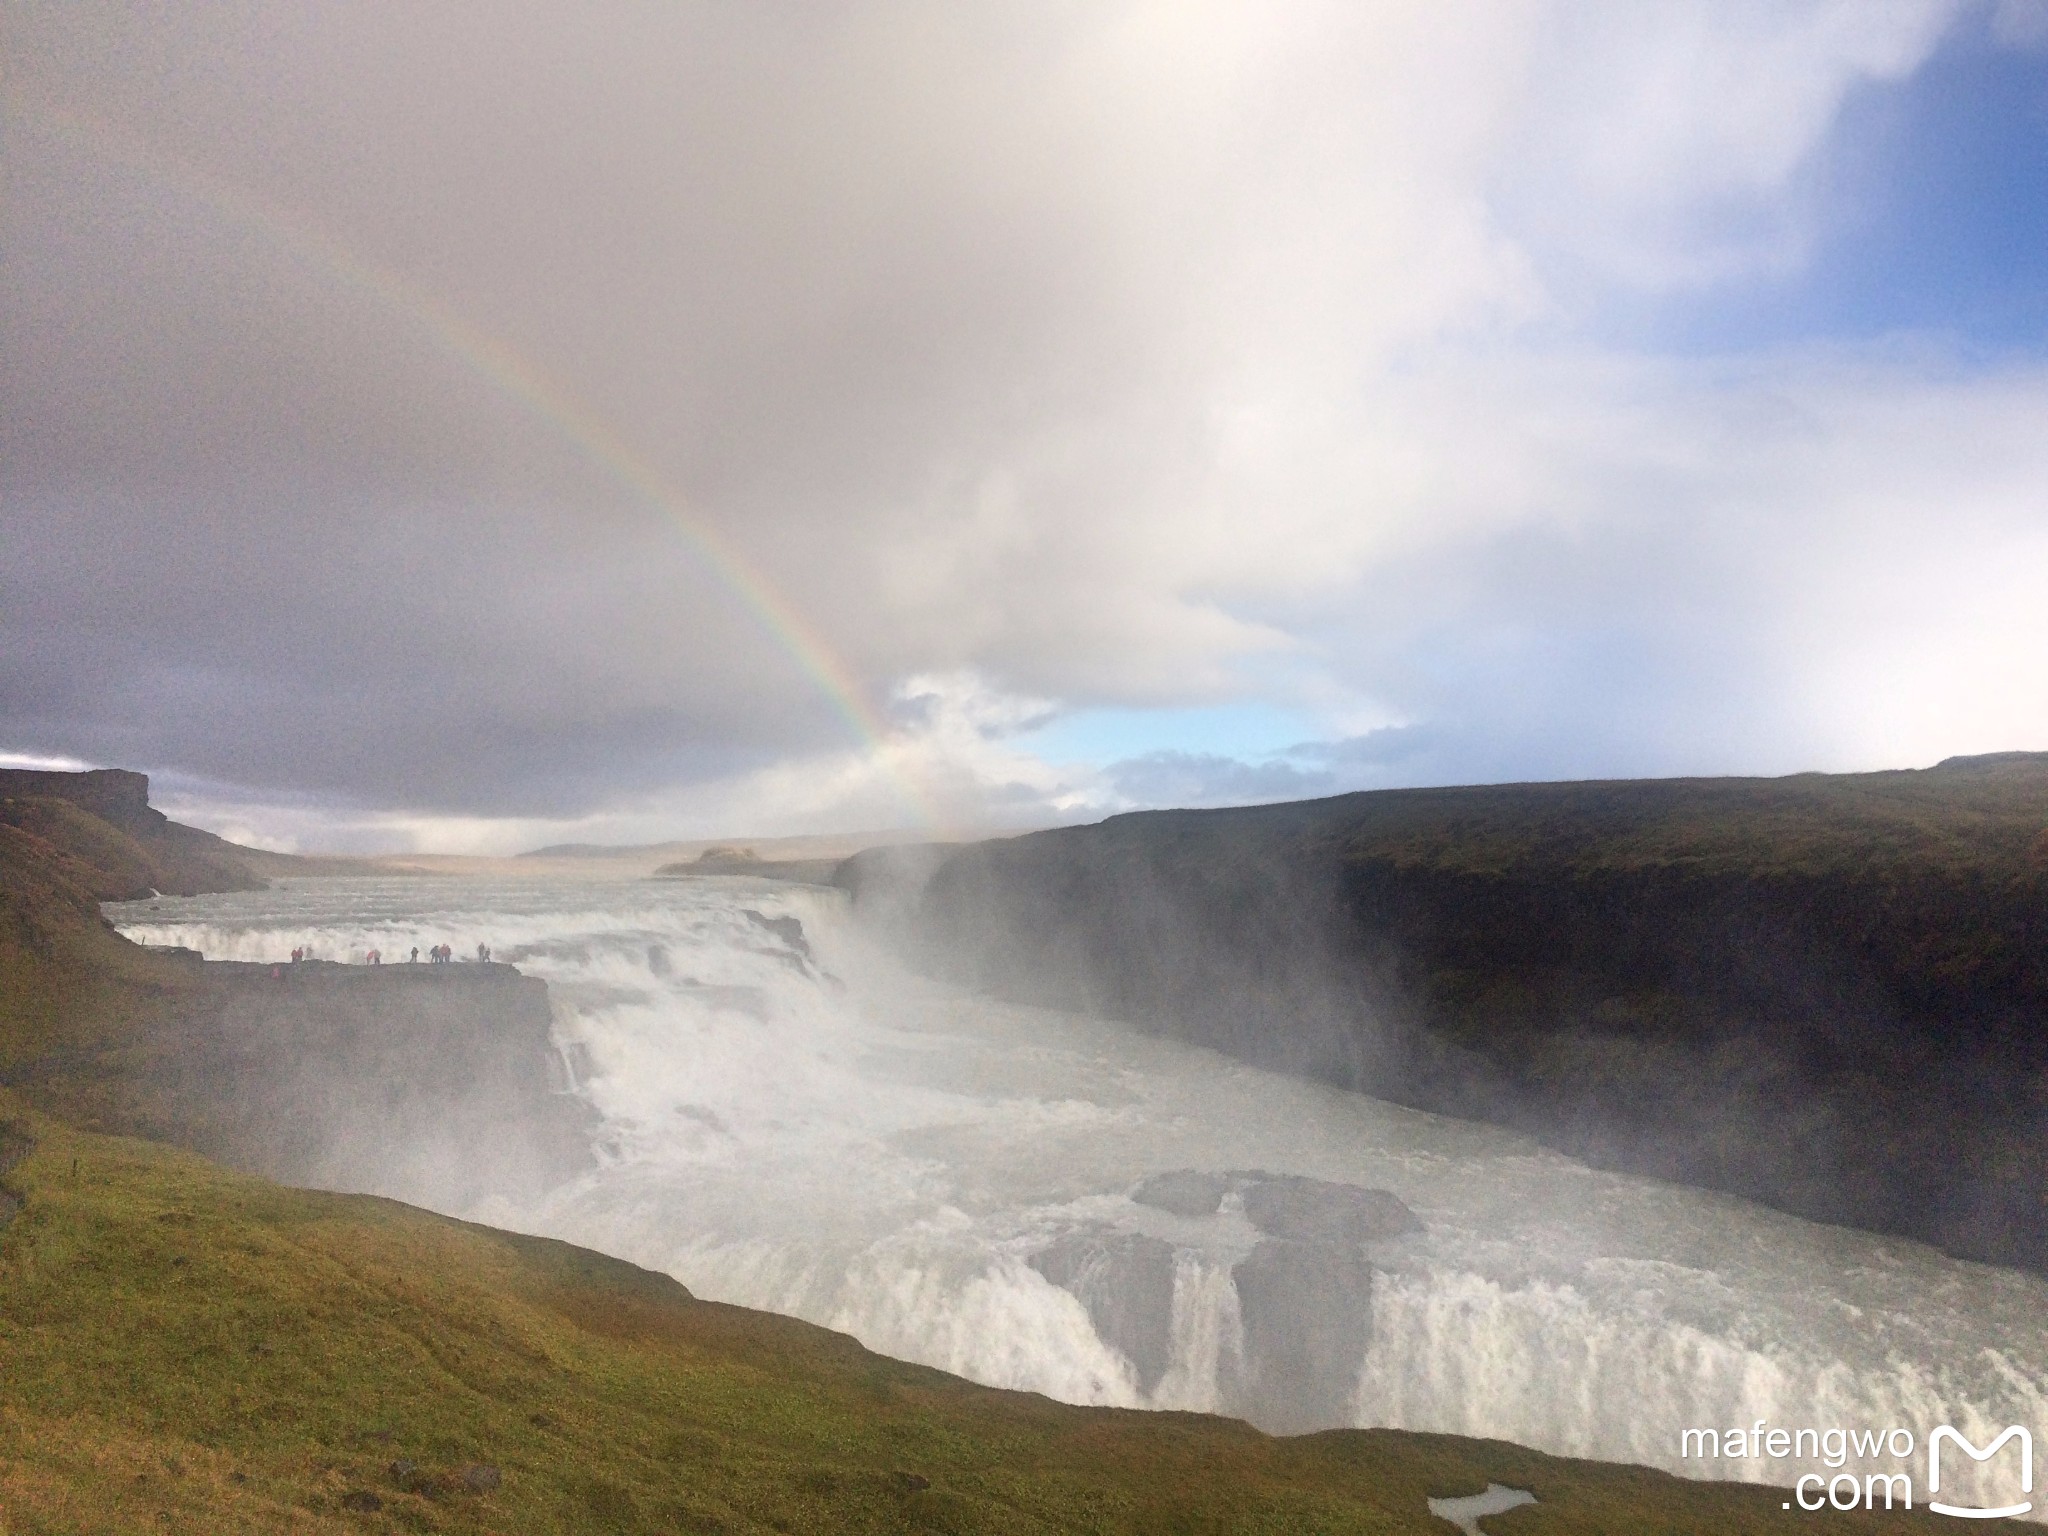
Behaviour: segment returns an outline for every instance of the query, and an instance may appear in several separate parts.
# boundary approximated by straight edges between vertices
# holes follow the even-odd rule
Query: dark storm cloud
[[[8,14],[4,451],[9,518],[2,736],[44,750],[172,766],[246,785],[333,788],[370,801],[477,811],[559,811],[614,790],[707,776],[848,740],[848,731],[774,634],[661,512],[619,487],[561,423],[519,405],[409,301],[361,272],[386,265],[558,376],[815,612],[877,695],[903,661],[904,640],[848,619],[866,606],[862,516],[925,495],[932,466],[899,453],[906,434],[1007,407],[987,355],[1019,360],[1040,344],[1033,287],[1063,283],[1057,229],[1018,242],[1015,208],[978,214],[973,165],[919,166],[932,94],[891,99],[889,75],[916,66],[919,39],[892,25],[778,22],[761,13],[616,8],[586,29],[500,9],[19,7]]]

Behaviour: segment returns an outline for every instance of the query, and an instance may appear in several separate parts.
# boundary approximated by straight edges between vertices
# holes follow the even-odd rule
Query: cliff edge
[[[261,888],[266,882],[259,867],[280,857],[240,847],[210,833],[174,822],[149,804],[149,781],[145,774],[113,769],[72,772],[0,769],[0,825],[27,835],[74,862],[68,873],[102,900],[132,899],[158,892],[183,895]]]

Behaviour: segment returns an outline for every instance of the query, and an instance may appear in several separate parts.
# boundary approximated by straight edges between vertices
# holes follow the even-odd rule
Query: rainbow
[[[921,827],[937,828],[943,820],[908,771],[900,738],[869,702],[849,669],[790,601],[721,531],[698,514],[652,463],[591,409],[506,341],[476,326],[410,277],[352,251],[304,217],[88,117],[40,104],[31,106],[10,94],[4,100],[5,115],[83,146],[88,152],[165,184],[413,324],[448,357],[495,393],[560,436],[605,477],[653,511],[831,706],[884,771],[906,813]]]

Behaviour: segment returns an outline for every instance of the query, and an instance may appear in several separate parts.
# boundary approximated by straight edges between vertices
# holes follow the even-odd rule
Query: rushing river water
[[[2012,1423],[2048,1440],[2048,1280],[1950,1259],[1912,1243],[1803,1222],[1736,1199],[1587,1168],[1513,1135],[1286,1078],[1098,1020],[994,1003],[908,976],[864,942],[837,892],[735,879],[598,883],[398,878],[283,881],[269,891],[124,904],[107,910],[129,937],[230,959],[279,961],[300,945],[331,961],[478,945],[550,983],[563,1059],[601,1118],[598,1169],[531,1208],[493,1207],[454,1213],[569,1239],[674,1274],[699,1295],[792,1314],[854,1335],[872,1348],[986,1382],[1077,1402],[1230,1411],[1283,1430],[1345,1421],[1499,1437],[1562,1453],[1785,1484],[1823,1459],[1681,1457],[1686,1429],[1911,1431],[1915,1456],[1848,1457],[1848,1473],[1910,1471],[1921,1500],[1927,1434],[1946,1422],[1981,1444]],[[1340,1231],[1338,1245],[1276,1241],[1260,1200],[1306,1200],[1310,1224],[1348,1209],[1337,1185],[1391,1191],[1420,1219],[1420,1231]],[[1943,1498],[2004,1500],[2012,1469],[1950,1460]],[[1211,1177],[1142,1184],[1177,1169]]]

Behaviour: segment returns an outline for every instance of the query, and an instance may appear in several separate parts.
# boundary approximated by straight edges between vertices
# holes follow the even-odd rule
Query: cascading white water
[[[1079,1402],[1286,1415],[1252,1385],[1259,1366],[1236,1268],[1261,1240],[1234,1193],[1211,1214],[1182,1215],[1130,1198],[1140,1179],[1169,1170],[1258,1170],[1393,1191],[1423,1222],[1423,1232],[1370,1245],[1369,1293],[1350,1332],[1302,1317],[1343,1387],[1324,1419],[1494,1436],[1568,1454],[1647,1463],[1690,1475],[1789,1483],[1803,1471],[1842,1471],[1813,1457],[1680,1457],[1686,1429],[1910,1430],[1918,1447],[1944,1422],[1979,1442],[2017,1423],[2048,1445],[2048,1281],[1948,1259],[1916,1244],[1800,1222],[1736,1199],[1593,1170],[1494,1128],[1436,1117],[1275,1075],[1100,1021],[999,1004],[909,977],[864,943],[836,892],[741,879],[587,883],[415,879],[288,880],[265,892],[125,904],[107,909],[129,937],[230,959],[280,961],[299,945],[334,961],[477,943],[551,984],[560,1047],[602,1123],[598,1169],[530,1209],[497,1204],[456,1214],[567,1238],[674,1274],[699,1295],[797,1315],[853,1334],[872,1348],[988,1382]],[[2002,1495],[2011,1469],[1965,1463],[1943,1468],[1944,1498]],[[1849,1460],[1851,1473],[1924,1470],[1917,1459]]]

